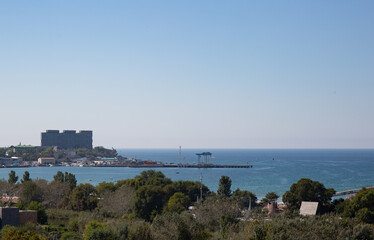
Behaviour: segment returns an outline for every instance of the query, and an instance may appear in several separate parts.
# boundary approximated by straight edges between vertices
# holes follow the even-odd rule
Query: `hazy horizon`
[[[374,21],[374,1],[314,1],[310,2],[214,1],[161,2],[147,1],[128,2],[124,1],[6,1],[0,1],[0,72],[1,94],[0,146],[24,144],[40,145],[40,133],[48,129],[93,130],[93,146],[152,149],[197,148],[259,149],[374,149],[374,43],[374,30],[371,25]]]

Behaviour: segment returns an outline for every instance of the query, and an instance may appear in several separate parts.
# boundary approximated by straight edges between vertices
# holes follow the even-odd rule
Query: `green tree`
[[[70,232],[79,232],[79,225],[78,218],[73,218],[69,220],[67,227]]]
[[[7,149],[5,148],[0,148],[0,157],[5,157]]]
[[[115,235],[113,231],[111,231],[106,224],[101,222],[91,221],[86,226],[84,232],[84,239],[87,240],[117,240],[117,236]]]
[[[217,191],[218,195],[228,197],[232,196],[231,195],[231,183],[232,183],[231,179],[227,176],[222,176],[219,181],[219,187]]]
[[[253,208],[256,206],[257,196],[253,193],[249,191],[237,189],[233,192],[233,198],[237,199],[240,205],[239,205],[243,210],[243,208],[247,208],[249,207],[249,203],[251,203],[251,208]]]
[[[54,182],[66,183],[69,187],[71,191],[72,190],[76,187],[77,181],[75,175],[67,172],[65,172],[65,174],[60,171],[58,171],[54,177]]]
[[[22,178],[21,183],[23,183],[31,180],[30,177],[30,173],[27,171],[25,171],[23,176],[23,180]]]
[[[59,170],[56,174],[56,175],[53,176],[55,182],[57,182],[64,183],[65,181],[64,174],[60,171]]]
[[[128,240],[152,240],[151,232],[150,228],[150,224],[148,222],[140,221],[135,221],[131,226],[129,230],[128,236]]]
[[[356,217],[360,219],[361,221],[372,224],[374,223],[374,189],[367,189],[363,188],[365,189],[360,190],[353,199],[349,202],[347,204],[345,207],[343,215],[347,217]]]
[[[140,176],[138,176],[134,179],[138,180],[139,184],[139,186],[150,185],[160,186],[164,186],[172,183],[170,179],[165,177],[165,175],[161,172],[160,171],[148,170],[149,171],[145,171],[141,172]]]
[[[28,210],[35,210],[37,211],[38,219],[38,223],[42,224],[46,224],[48,219],[47,215],[42,204],[34,201],[30,202],[30,203],[28,207]]]
[[[15,171],[11,170],[9,174],[9,177],[8,182],[11,184],[15,184],[18,180],[18,175],[17,177]]]
[[[278,196],[275,192],[270,192],[266,194],[265,198],[270,202],[278,201],[276,200],[279,198],[279,194]]]
[[[96,208],[98,202],[97,197],[97,192],[95,188],[95,187],[90,184],[81,184],[76,187],[73,190],[70,195],[70,204],[72,209],[77,211],[92,210]]]
[[[77,181],[75,175],[67,172],[65,172],[65,183],[67,183],[69,185],[70,189],[71,190],[72,190],[76,187],[77,183]]]
[[[60,240],[81,240],[83,239],[78,233],[74,232],[64,232],[61,236]]]
[[[99,183],[96,187],[96,189],[99,195],[104,194],[110,192],[114,192],[117,188],[114,183],[110,182],[106,183],[108,182],[103,182]]]
[[[271,202],[276,202],[279,197],[279,195],[278,195],[274,192],[270,192],[266,194],[265,199],[264,197],[261,201],[262,206],[263,205],[267,204]]]
[[[240,221],[230,216],[228,216],[222,215],[220,221],[220,232],[223,240],[224,239],[225,239],[229,228],[233,225],[237,224]]]
[[[21,187],[21,199],[23,203],[27,206],[30,202],[34,201],[38,202],[42,202],[43,198],[43,192],[41,188],[33,181],[30,180],[23,183]]]
[[[164,205],[164,193],[162,189],[162,187],[158,186],[146,185],[141,187],[136,191],[134,203],[134,212],[136,216],[146,220],[149,221],[153,219],[158,213],[160,213]]]
[[[36,233],[35,232],[34,230],[28,230],[24,231],[23,229],[18,229],[14,227],[8,225],[4,227],[1,232],[2,233],[1,240],[46,240],[47,238]]]
[[[164,211],[181,213],[182,211],[186,210],[190,202],[190,200],[188,196],[180,192],[176,192],[172,197],[171,196],[168,202]]]
[[[188,196],[190,200],[190,202],[193,202],[197,200],[197,197],[200,197],[200,192],[201,184],[200,182],[186,181],[176,181],[169,184],[164,187],[164,188],[166,195],[170,197],[176,192],[180,192]],[[202,187],[202,192],[203,198],[204,198],[209,195],[210,191],[209,188],[204,185]]]
[[[46,149],[41,152],[40,155],[42,157],[54,157],[54,153],[55,153],[53,149],[53,148],[50,147]]]
[[[25,206],[23,205],[22,201],[18,201],[15,205],[15,207],[16,207],[20,210],[25,210]]]
[[[121,217],[125,214],[130,214],[133,208],[133,204],[135,196],[135,191],[132,187],[126,186],[122,186],[114,192],[106,191],[105,193],[101,193],[100,198],[101,198],[98,204],[99,211],[105,216]]]
[[[200,201],[194,205],[195,209],[193,210],[194,218],[194,222],[202,226],[204,226],[204,230],[211,232],[216,232],[220,230],[220,222],[222,216],[229,216],[235,219],[242,216],[242,212],[239,201],[234,197],[208,196],[204,201]]]
[[[321,206],[330,202],[333,194],[336,192],[333,188],[326,189],[322,183],[306,178],[302,178],[296,183],[292,184],[289,191],[284,194],[282,199],[284,203],[286,203],[289,207],[298,208],[300,207],[302,201],[313,201],[318,202]]]

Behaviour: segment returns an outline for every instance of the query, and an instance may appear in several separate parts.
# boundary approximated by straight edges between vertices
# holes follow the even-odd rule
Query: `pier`
[[[121,167],[142,168],[252,168],[253,166],[248,164],[246,165],[235,165],[231,164],[229,165],[209,164],[204,164],[206,165],[200,164],[154,164],[134,163],[123,163],[121,164],[102,165],[92,166],[95,167]]]
[[[90,165],[84,165],[87,167],[120,167],[143,168],[252,168],[253,166],[247,163],[248,164],[212,164],[212,153],[210,152],[196,153],[197,159],[197,164],[195,163],[191,164],[187,163],[183,164],[181,162],[181,146],[179,149],[179,164],[173,163],[166,163],[149,160],[130,159],[132,162],[120,162],[108,164]]]
[[[356,194],[358,192],[364,188],[359,188],[361,189],[356,189],[346,190],[337,192],[332,196],[334,197],[345,196],[346,199],[350,199],[354,197]],[[367,189],[374,189],[374,186],[370,186],[372,187],[364,187]]]

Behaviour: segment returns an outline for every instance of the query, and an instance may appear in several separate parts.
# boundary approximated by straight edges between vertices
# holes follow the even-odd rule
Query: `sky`
[[[0,147],[21,144],[40,145],[40,133],[48,129],[94,130],[94,146],[121,148],[252,148],[374,148],[374,1],[368,1],[198,1],[102,1],[90,0],[24,1],[2,0],[0,4]]]

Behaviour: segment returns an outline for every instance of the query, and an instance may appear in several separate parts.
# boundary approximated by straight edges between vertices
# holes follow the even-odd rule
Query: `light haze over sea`
[[[213,152],[213,164],[252,164],[254,168],[244,169],[220,169],[150,168],[162,172],[169,178],[173,180],[183,180],[200,181],[200,176],[203,175],[203,183],[213,191],[217,190],[220,177],[227,174],[232,180],[232,190],[238,188],[251,191],[261,198],[265,196],[267,192],[273,191],[280,195],[289,189],[291,185],[303,177],[322,182],[327,188],[331,187],[338,191],[364,187],[374,186],[374,149],[182,149],[182,163],[197,163],[196,153],[207,151]],[[57,171],[67,171],[75,174],[79,183],[90,183],[95,185],[101,181],[114,182],[118,180],[132,178],[148,168],[100,167],[37,167],[35,168],[13,168],[21,179],[25,170],[30,172],[31,178],[41,178],[51,181]],[[178,149],[119,149],[118,153],[126,157],[163,162],[177,163],[179,158]],[[8,179],[9,168],[1,168],[0,173],[0,178]]]

